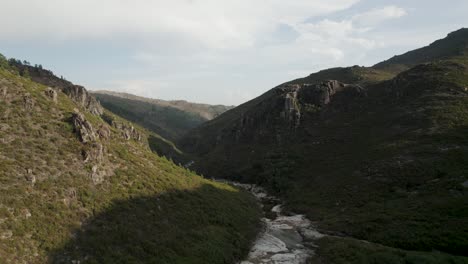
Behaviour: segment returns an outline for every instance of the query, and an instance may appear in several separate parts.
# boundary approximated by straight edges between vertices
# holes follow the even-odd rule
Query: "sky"
[[[468,26],[468,0],[435,1],[431,0],[197,0],[0,0],[0,53],[6,56],[29,61],[33,64],[40,64],[71,81],[92,90],[109,90],[168,100],[182,99],[201,103],[238,105],[251,99],[284,82],[309,75],[314,72],[331,67],[360,65],[369,66],[398,54],[427,45],[455,30]]]

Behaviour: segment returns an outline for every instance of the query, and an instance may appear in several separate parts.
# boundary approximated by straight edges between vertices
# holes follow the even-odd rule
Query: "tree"
[[[5,56],[3,56],[0,52],[0,68],[5,68],[3,69],[9,68],[8,62]]]
[[[28,69],[26,68],[24,68],[22,74],[21,75],[25,78],[30,79],[30,75]]]

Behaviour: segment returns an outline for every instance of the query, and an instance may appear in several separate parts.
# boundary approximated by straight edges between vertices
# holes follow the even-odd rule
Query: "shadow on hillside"
[[[255,236],[258,229],[258,211],[255,203],[246,193],[217,188],[209,184],[205,184],[199,188],[187,191],[172,191],[155,197],[141,197],[116,201],[107,209],[95,216],[82,226],[65,246],[56,250],[50,254],[50,263],[234,263],[248,253],[250,242]]]

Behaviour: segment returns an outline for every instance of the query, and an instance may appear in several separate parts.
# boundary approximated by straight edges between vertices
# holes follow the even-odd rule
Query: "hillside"
[[[148,144],[149,138],[158,136],[102,109],[98,102],[82,87],[56,77],[49,71],[27,65],[0,57],[0,263],[233,263],[241,259],[248,253],[250,243],[256,236],[259,220],[259,211],[256,203],[250,194],[227,185],[207,180],[153,153]]]
[[[283,84],[195,129],[179,142],[179,146],[195,160],[194,169],[205,175],[261,184],[280,195],[287,201],[287,208],[296,212],[302,212],[315,221],[322,232],[338,235],[335,239],[325,239],[320,244],[317,260],[321,263],[468,263],[468,258],[453,258],[443,254],[435,256],[424,252],[439,251],[450,254],[468,256],[468,77],[468,35],[466,29],[462,29],[422,49],[407,53],[371,67],[354,67],[329,69]],[[422,251],[421,255],[411,257],[412,251]],[[364,243],[359,240],[366,240],[374,243]]]
[[[201,104],[184,101],[166,101],[158,99],[153,99],[141,97],[129,94],[106,91],[97,91],[92,93],[105,108],[122,117],[138,124],[170,140],[175,140],[181,137],[189,130],[197,126],[218,116],[222,113],[234,107],[230,106]]]

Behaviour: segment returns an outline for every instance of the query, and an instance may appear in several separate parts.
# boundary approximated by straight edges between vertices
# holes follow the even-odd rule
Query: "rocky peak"
[[[51,71],[38,67],[34,67],[29,65],[25,65],[18,62],[9,62],[20,71],[18,72],[28,72],[31,80],[61,91],[68,96],[74,101],[94,115],[103,115],[103,109],[99,102],[83,87],[72,83],[62,78],[55,76]]]

